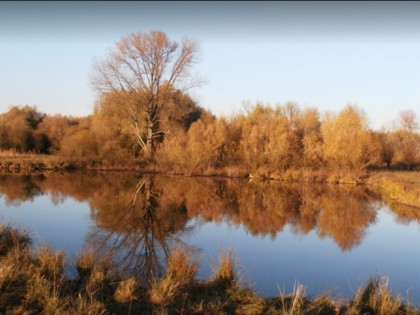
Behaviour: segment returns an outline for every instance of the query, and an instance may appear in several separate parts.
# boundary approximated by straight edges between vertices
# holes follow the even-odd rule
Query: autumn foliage
[[[216,117],[206,110],[200,107],[186,94],[176,90],[172,95],[165,108],[165,114],[159,125],[166,132],[156,139],[156,150],[155,159],[152,163],[163,170],[174,169],[201,171],[205,170],[230,167],[237,168],[250,172],[263,169],[282,171],[301,169],[321,169],[326,168],[337,170],[362,171],[371,166],[414,168],[420,163],[420,136],[411,125],[405,128],[402,122],[400,127],[386,131],[373,131],[368,127],[366,115],[357,106],[349,105],[338,113],[325,113],[321,115],[316,108],[301,109],[294,103],[273,107],[269,105],[256,104],[246,112],[228,118]],[[114,108],[118,106],[118,99],[113,93],[105,95],[98,101],[93,114],[86,117],[71,117],[60,115],[49,115],[40,112],[33,106],[10,107],[9,111],[0,115],[0,149],[23,153],[29,152],[107,161],[112,164],[142,159],[141,149],[131,131],[129,123],[122,119]]]
[[[351,103],[337,113],[321,113],[315,108],[308,107],[303,109],[293,102],[275,106],[259,103],[246,106],[245,112],[226,117],[217,117],[200,107],[186,92],[202,82],[192,75],[192,66],[196,63],[199,51],[197,42],[186,38],[180,41],[171,41],[164,32],[154,31],[149,33],[133,33],[119,40],[105,58],[94,64],[91,82],[99,93],[93,113],[86,117],[70,117],[59,115],[48,115],[39,111],[35,106],[12,106],[6,113],[0,114],[0,150],[11,150],[22,153],[28,152],[49,154],[93,160],[100,160],[112,165],[136,161],[142,166],[151,165],[162,170],[204,171],[209,169],[236,168],[248,172],[267,170],[282,172],[289,170],[304,169],[317,170],[323,168],[360,172],[371,166],[418,168],[420,163],[420,141],[419,126],[415,112],[411,110],[401,111],[398,125],[391,130],[374,131],[368,127],[368,119],[362,110]]]

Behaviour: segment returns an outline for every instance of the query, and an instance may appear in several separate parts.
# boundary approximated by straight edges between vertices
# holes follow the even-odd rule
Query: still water
[[[237,258],[240,277],[245,284],[250,285],[261,295],[274,296],[281,292],[290,293],[296,281],[304,284],[310,296],[330,290],[335,297],[348,297],[371,276],[387,276],[392,291],[409,297],[416,305],[420,305],[420,214],[418,210],[387,204],[374,194],[362,187],[346,186],[288,184],[242,180],[156,176],[144,176],[126,173],[47,173],[38,175],[0,175],[0,217],[3,223],[13,222],[17,226],[29,230],[36,244],[50,243],[55,250],[64,250],[67,256],[68,272],[71,277],[73,258],[82,251],[91,250],[98,256],[107,255],[113,258],[113,271],[117,274],[133,274],[146,281],[165,272],[165,257],[179,241],[192,249],[202,265],[198,276],[204,279],[210,276],[220,251],[232,250]]]

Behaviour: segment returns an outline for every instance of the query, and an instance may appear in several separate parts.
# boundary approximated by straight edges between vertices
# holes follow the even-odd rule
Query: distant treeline
[[[176,90],[165,107],[165,112],[160,114],[159,129],[163,131],[155,137],[154,159],[147,158],[147,162],[166,168],[171,167],[191,169],[203,169],[225,167],[236,167],[252,170],[263,168],[281,170],[304,168],[319,169],[324,167],[359,171],[373,165],[387,167],[395,166],[413,168],[420,163],[420,136],[415,113],[410,110],[401,112],[398,123],[392,130],[373,131],[368,127],[366,115],[357,106],[349,105],[338,113],[326,112],[322,116],[316,108],[308,108],[302,109],[294,103],[288,103],[282,106],[271,106],[258,103],[248,107],[244,113],[234,115],[228,118],[216,117],[199,106],[186,94]],[[103,95],[97,103],[93,114],[86,117],[72,117],[60,115],[49,115],[39,111],[33,106],[12,106],[7,112],[0,115],[0,149],[25,153],[30,152],[104,160],[110,162],[122,162],[135,159],[146,160],[132,130],[132,125],[123,116],[119,109],[121,105],[115,95],[109,93]]]
[[[82,118],[67,117],[60,115],[50,116],[39,112],[34,106],[11,107],[8,112],[0,115],[0,149],[44,153],[101,161],[105,166],[119,164],[134,160],[142,165],[153,165],[163,170],[174,169],[201,171],[220,168],[237,168],[244,171],[267,169],[272,170],[335,168],[342,170],[361,171],[372,165],[399,165],[412,169],[420,162],[420,137],[415,112],[410,110],[400,112],[400,126],[388,131],[373,131],[368,127],[367,118],[362,110],[350,104],[340,112],[320,114],[316,108],[301,109],[296,103],[273,106],[261,104],[248,105],[245,113],[234,115],[228,118],[216,117],[196,104],[185,92],[203,83],[193,75],[191,69],[198,60],[199,48],[197,41],[185,38],[178,42],[170,40],[164,32],[152,31],[148,33],[137,32],[127,35],[114,44],[106,56],[93,64],[90,82],[99,95],[93,114]]]

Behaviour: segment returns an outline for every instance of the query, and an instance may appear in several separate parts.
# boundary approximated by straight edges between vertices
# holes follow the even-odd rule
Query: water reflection
[[[189,232],[207,222],[226,223],[232,226],[242,226],[249,233],[256,236],[275,238],[287,225],[296,235],[305,235],[315,230],[319,237],[332,239],[342,251],[350,251],[363,241],[368,227],[375,222],[377,214],[376,209],[382,204],[376,196],[362,187],[325,185],[284,184],[277,182],[249,182],[242,180],[235,180],[154,176],[143,176],[124,173],[76,173],[72,174],[46,173],[38,176],[0,175],[0,195],[4,196],[7,203],[16,206],[25,201],[30,201],[40,195],[48,195],[54,204],[59,204],[65,201],[67,197],[88,203],[90,208],[90,216],[96,225],[89,233],[84,246],[99,255],[112,257],[115,266],[114,272],[135,274],[146,282],[164,272],[165,258],[174,244],[183,241]],[[399,221],[408,223],[413,220],[420,222],[418,213],[409,209],[394,206]]]
[[[27,175],[29,176],[0,176],[0,191],[1,195],[5,196],[5,201],[6,205],[18,207],[22,202],[31,201],[37,196],[41,194],[40,188],[36,183],[38,179],[42,178],[42,175],[34,177]]]
[[[153,177],[144,177],[136,181],[123,181],[121,186],[103,186],[90,201],[91,209],[91,218],[95,220],[97,227],[88,237],[87,245],[97,253],[108,256],[113,257],[115,267],[113,272],[133,274],[144,281],[148,281],[163,274],[164,270],[163,258],[167,257],[173,244],[182,241],[182,235],[188,231],[186,226],[188,221],[185,204],[173,202],[166,205],[163,201],[161,188],[155,186]]]

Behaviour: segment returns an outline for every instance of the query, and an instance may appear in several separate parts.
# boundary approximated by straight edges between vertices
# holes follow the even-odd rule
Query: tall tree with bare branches
[[[198,80],[194,79],[191,73],[192,66],[197,62],[198,46],[196,41],[185,38],[178,42],[170,40],[164,32],[158,31],[154,31],[147,33],[138,32],[128,35],[120,40],[104,59],[94,63],[91,84],[101,93],[117,93],[119,101],[118,111],[120,115],[130,123],[134,134],[146,158],[153,158],[156,138],[160,137],[164,131],[159,129],[159,121],[167,103],[175,90],[185,91],[199,84]]]
[[[408,109],[410,110],[406,110],[400,111],[399,115],[400,119],[401,126],[406,130],[411,133],[415,131],[419,128],[419,125],[416,120],[416,113],[412,110]]]

